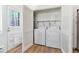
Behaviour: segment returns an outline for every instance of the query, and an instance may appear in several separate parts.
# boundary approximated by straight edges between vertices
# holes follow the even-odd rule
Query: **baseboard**
[[[22,49],[22,51],[23,53],[33,45],[33,43],[29,43],[27,46]]]
[[[23,44],[21,43],[19,44],[13,48],[10,49],[5,52],[7,52],[11,51],[16,48],[20,46],[21,45]]]
[[[63,48],[61,48],[61,52],[64,53],[66,53]]]

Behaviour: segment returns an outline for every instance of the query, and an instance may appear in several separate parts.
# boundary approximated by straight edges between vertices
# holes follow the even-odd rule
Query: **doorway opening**
[[[77,17],[76,18],[75,26],[76,30],[75,28],[76,35],[75,33],[76,40],[74,37],[73,44],[74,44],[73,53],[79,53],[79,9],[76,10],[77,14],[76,12]]]

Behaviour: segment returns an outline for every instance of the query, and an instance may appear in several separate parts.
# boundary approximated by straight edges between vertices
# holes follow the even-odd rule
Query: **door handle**
[[[9,27],[7,31],[9,32],[10,31]]]
[[[61,27],[59,25],[59,30],[61,30]]]
[[[10,31],[8,28],[8,33]]]

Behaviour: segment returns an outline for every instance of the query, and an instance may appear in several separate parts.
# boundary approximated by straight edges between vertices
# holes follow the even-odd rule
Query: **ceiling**
[[[59,5],[26,5],[33,10],[39,10],[51,8],[56,8],[61,6]]]

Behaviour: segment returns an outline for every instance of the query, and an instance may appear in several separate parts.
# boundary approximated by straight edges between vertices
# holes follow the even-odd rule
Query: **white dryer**
[[[60,35],[59,37],[60,34],[59,27],[55,26],[54,27],[48,28],[46,31],[46,46],[50,47],[59,48],[60,48]]]

